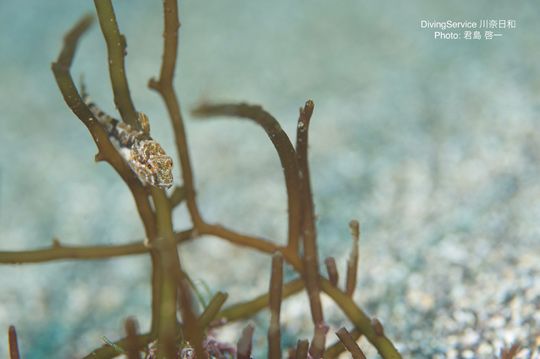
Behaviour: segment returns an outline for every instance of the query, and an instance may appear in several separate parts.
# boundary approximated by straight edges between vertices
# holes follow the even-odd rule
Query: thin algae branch
[[[164,29],[163,36],[164,40],[162,61],[159,79],[152,78],[147,85],[160,94],[167,108],[174,131],[183,182],[186,205],[191,217],[194,227],[199,231],[205,224],[199,212],[195,196],[195,187],[193,178],[192,167],[183,119],[180,109],[180,105],[173,86],[173,82],[177,58],[178,48],[178,30],[180,26],[178,15],[178,5],[176,0],[163,0],[164,22]]]
[[[330,283],[334,286],[337,286],[339,278],[339,274],[338,272],[336,263],[334,258],[332,257],[327,257],[325,260],[325,265],[327,269],[327,272]]]
[[[309,347],[309,341],[307,340],[299,340],[297,344],[295,356],[296,359],[307,359]]]
[[[304,109],[300,107],[300,115],[297,127],[297,136],[296,155],[298,164],[299,178],[299,187],[301,203],[302,242],[304,251],[303,255],[304,275],[310,303],[311,312],[315,328],[324,326],[324,319],[320,295],[318,252],[317,247],[314,206],[313,204],[309,171],[307,148],[308,148],[308,132],[310,120],[314,109],[314,102],[310,100],[306,102]],[[311,354],[317,358],[321,356],[324,345],[324,340],[319,347],[312,346]]]
[[[359,222],[355,220],[350,222],[351,235],[353,240],[353,244],[349,259],[347,262],[347,269],[346,284],[345,293],[352,297],[356,287],[358,266],[359,248],[360,229]]]
[[[8,341],[9,347],[10,359],[20,359],[20,354],[18,346],[18,342],[16,330],[14,326],[10,326],[8,330]]]
[[[109,69],[110,77],[114,95],[114,101],[123,121],[135,128],[141,130],[135,108],[132,102],[125,72],[125,67],[124,60],[127,45],[125,36],[120,33],[111,0],[94,0],[96,11],[107,47]]]
[[[328,346],[323,354],[323,359],[329,359],[336,358],[347,349],[341,340],[337,340],[333,345]],[[353,338],[356,342],[362,334],[361,333],[357,328],[352,329],[349,333]]]
[[[266,293],[251,300],[230,306],[217,314],[215,318],[223,319],[229,322],[245,319],[253,316],[265,308],[268,307],[270,299],[270,294]],[[304,289],[304,281],[301,279],[296,279],[282,286],[282,298],[285,299],[298,293]]]
[[[366,359],[366,357],[356,342],[356,339],[348,332],[346,328],[343,327],[337,331],[336,334],[343,343],[347,349],[352,355],[353,359]]]
[[[280,319],[282,298],[283,286],[283,256],[279,253],[275,253],[272,258],[272,264],[269,293],[269,299],[270,323],[268,331],[268,359],[281,359],[281,338]]]
[[[199,317],[199,324],[200,328],[204,329],[208,328],[212,320],[217,317],[221,309],[228,297],[228,294],[223,292],[217,292],[212,299],[203,312]]]
[[[248,324],[242,332],[241,336],[237,344],[237,359],[252,359],[251,351],[252,353],[252,340],[255,327],[251,324]]]
[[[200,323],[197,318],[192,300],[190,288],[186,280],[183,278],[179,280],[178,286],[180,295],[179,302],[179,306],[183,321],[183,327],[182,334],[186,342],[190,343],[194,350],[196,358],[205,358],[203,346],[204,335],[201,329]],[[176,355],[167,355],[167,357],[173,357]],[[174,347],[176,350],[176,345]]]
[[[127,359],[140,359],[139,351],[144,347],[145,344],[139,343],[137,331],[138,331],[138,324],[136,320],[132,317],[128,317],[125,321],[124,325],[126,333],[126,345]]]
[[[143,240],[129,244],[119,245],[80,246],[75,246],[63,245],[59,240],[54,240],[50,248],[25,251],[0,251],[0,264],[9,264],[38,263],[66,259],[89,260],[102,259],[133,255],[148,254],[150,250]],[[174,233],[176,245],[194,239],[194,230],[186,230]]]

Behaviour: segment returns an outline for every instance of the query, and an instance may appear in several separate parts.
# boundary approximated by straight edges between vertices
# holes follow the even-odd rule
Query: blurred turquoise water
[[[537,60],[540,56],[538,13],[533,1],[494,6],[489,1],[440,3],[414,1],[396,5],[349,1],[333,2],[317,1],[289,3],[234,1],[182,2],[179,66],[175,80],[185,113],[202,99],[259,103],[277,117],[293,140],[298,108],[310,97],[316,105],[310,134],[312,171],[322,251],[325,255],[344,256],[349,248],[347,222],[354,217],[361,221],[366,252],[377,258],[364,260],[403,265],[407,270],[391,280],[404,282],[428,245],[435,245],[449,233],[457,233],[459,245],[466,247],[479,232],[498,245],[503,232],[513,238],[515,251],[533,248],[538,230],[537,142],[538,92]],[[72,245],[124,243],[144,236],[130,195],[106,164],[93,165],[94,145],[86,130],[64,105],[49,68],[60,48],[62,36],[79,17],[93,9],[91,2],[27,0],[23,3],[5,0],[0,2],[0,246],[5,251],[49,246],[52,236]],[[92,263],[64,263],[0,268],[0,284],[7,289],[0,293],[0,328],[15,323],[21,336],[21,347],[26,357],[79,357],[100,344],[101,334],[114,340],[124,317],[135,313],[145,327],[149,321],[149,264],[143,258]],[[284,241],[286,216],[284,188],[278,161],[265,135],[252,124],[236,121],[195,122],[187,115],[187,125],[202,213],[209,220],[280,241]],[[114,1],[119,24],[128,41],[127,71],[136,107],[150,116],[153,136],[171,153],[174,146],[161,99],[145,87],[149,78],[158,75],[162,41],[161,2]],[[108,79],[105,47],[97,25],[81,41],[72,72],[74,77],[83,72],[92,97],[108,112],[115,113]],[[489,40],[434,40],[434,29],[421,29],[420,21],[477,21],[484,19],[516,20],[516,29],[500,29],[502,36]],[[200,260],[209,271],[215,262],[227,262],[232,254],[240,263],[233,268],[235,282],[256,282],[251,255],[227,246],[224,251],[213,240],[204,248],[193,246],[182,256],[188,267],[196,268]],[[374,314],[386,311],[373,303],[399,308],[402,298],[364,298]],[[407,350],[407,329],[392,322],[391,332]],[[201,277],[217,289],[228,288],[222,277],[201,272]],[[187,227],[186,214],[179,210],[176,216],[178,229]],[[6,352],[6,340],[0,340],[0,351]],[[266,286],[266,279],[258,281],[262,291]],[[364,281],[370,283],[370,272],[366,270]],[[83,302],[88,294],[96,301]]]

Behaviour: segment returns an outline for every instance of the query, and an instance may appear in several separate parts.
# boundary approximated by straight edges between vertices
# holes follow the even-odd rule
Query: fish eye
[[[152,170],[152,165],[151,164],[147,164],[147,166],[146,166],[148,170]]]

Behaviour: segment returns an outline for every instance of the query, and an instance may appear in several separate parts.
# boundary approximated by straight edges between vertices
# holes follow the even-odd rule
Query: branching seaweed
[[[16,252],[0,252],[0,263],[38,263],[62,259],[84,260],[141,254],[149,255],[152,263],[152,315],[149,333],[138,334],[137,322],[132,317],[125,321],[126,338],[97,349],[84,358],[102,359],[115,357],[120,353],[114,348],[122,348],[129,359],[140,358],[139,349],[146,348],[147,358],[161,358],[208,357],[210,352],[222,350],[233,353],[208,338],[209,328],[250,317],[268,307],[271,314],[268,341],[269,358],[282,358],[281,344],[280,311],[282,301],[304,290],[308,293],[313,323],[312,341],[302,340],[288,352],[290,358],[334,358],[347,348],[356,359],[364,356],[355,340],[364,335],[385,359],[399,359],[400,355],[386,335],[378,319],[370,319],[355,303],[352,298],[356,283],[359,229],[356,221],[350,222],[354,245],[348,265],[346,291],[337,288],[338,274],[334,258],[326,258],[329,280],[320,274],[313,200],[308,162],[308,130],[314,107],[313,101],[307,101],[300,111],[295,148],[276,119],[260,107],[244,104],[203,104],[192,112],[196,117],[231,116],[251,119],[265,130],[277,152],[283,168],[288,202],[288,241],[283,247],[271,240],[242,234],[222,226],[205,222],[198,208],[189,150],[180,105],[172,85],[177,61],[179,20],[177,0],[164,0],[164,48],[159,78],[151,78],[148,85],[162,97],[170,117],[180,162],[182,185],[174,188],[170,195],[156,187],[145,187],[113,146],[106,132],[82,99],[71,77],[70,70],[79,40],[93,22],[93,15],[86,15],[66,34],[61,52],[52,67],[55,79],[67,105],[88,129],[98,149],[95,160],[109,163],[130,189],[145,231],[145,239],[128,245],[75,247],[63,245],[55,238],[50,248]],[[228,294],[218,292],[200,314],[194,303],[188,275],[183,271],[177,247],[189,239],[196,239],[203,235],[211,235],[241,246],[273,256],[272,275],[268,292],[245,302],[222,309]],[[126,39],[119,30],[111,0],[94,0],[99,23],[107,44],[109,69],[114,98],[122,120],[134,128],[141,128],[130,93],[124,66]],[[326,293],[346,315],[355,327],[350,333],[343,327],[336,333],[341,341],[326,347],[328,326],[325,322],[320,297],[321,292]],[[254,327],[249,324],[238,339],[236,358],[243,359],[251,358]],[[187,207],[193,226],[178,233],[173,230],[172,210],[183,203]],[[10,358],[19,358],[18,345],[14,327],[9,328]],[[283,285],[283,265],[286,261],[297,273],[299,277]],[[177,313],[183,321],[177,321]]]

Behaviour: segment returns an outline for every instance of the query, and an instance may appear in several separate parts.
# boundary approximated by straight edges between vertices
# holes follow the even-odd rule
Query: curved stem
[[[194,116],[202,117],[221,116],[231,116],[244,118],[252,120],[263,127],[273,144],[278,154],[283,169],[287,193],[289,221],[288,230],[288,246],[297,249],[300,235],[301,215],[301,206],[299,186],[299,174],[296,153],[287,135],[283,130],[276,119],[259,106],[253,106],[245,104],[218,104],[214,105],[204,104],[192,111]]]
[[[120,33],[111,0],[94,0],[94,2],[99,21],[107,46],[109,70],[114,96],[114,101],[123,121],[127,123],[134,128],[141,129],[136,112],[135,108],[132,102],[125,72],[124,59],[126,46],[127,46],[125,37]]]

